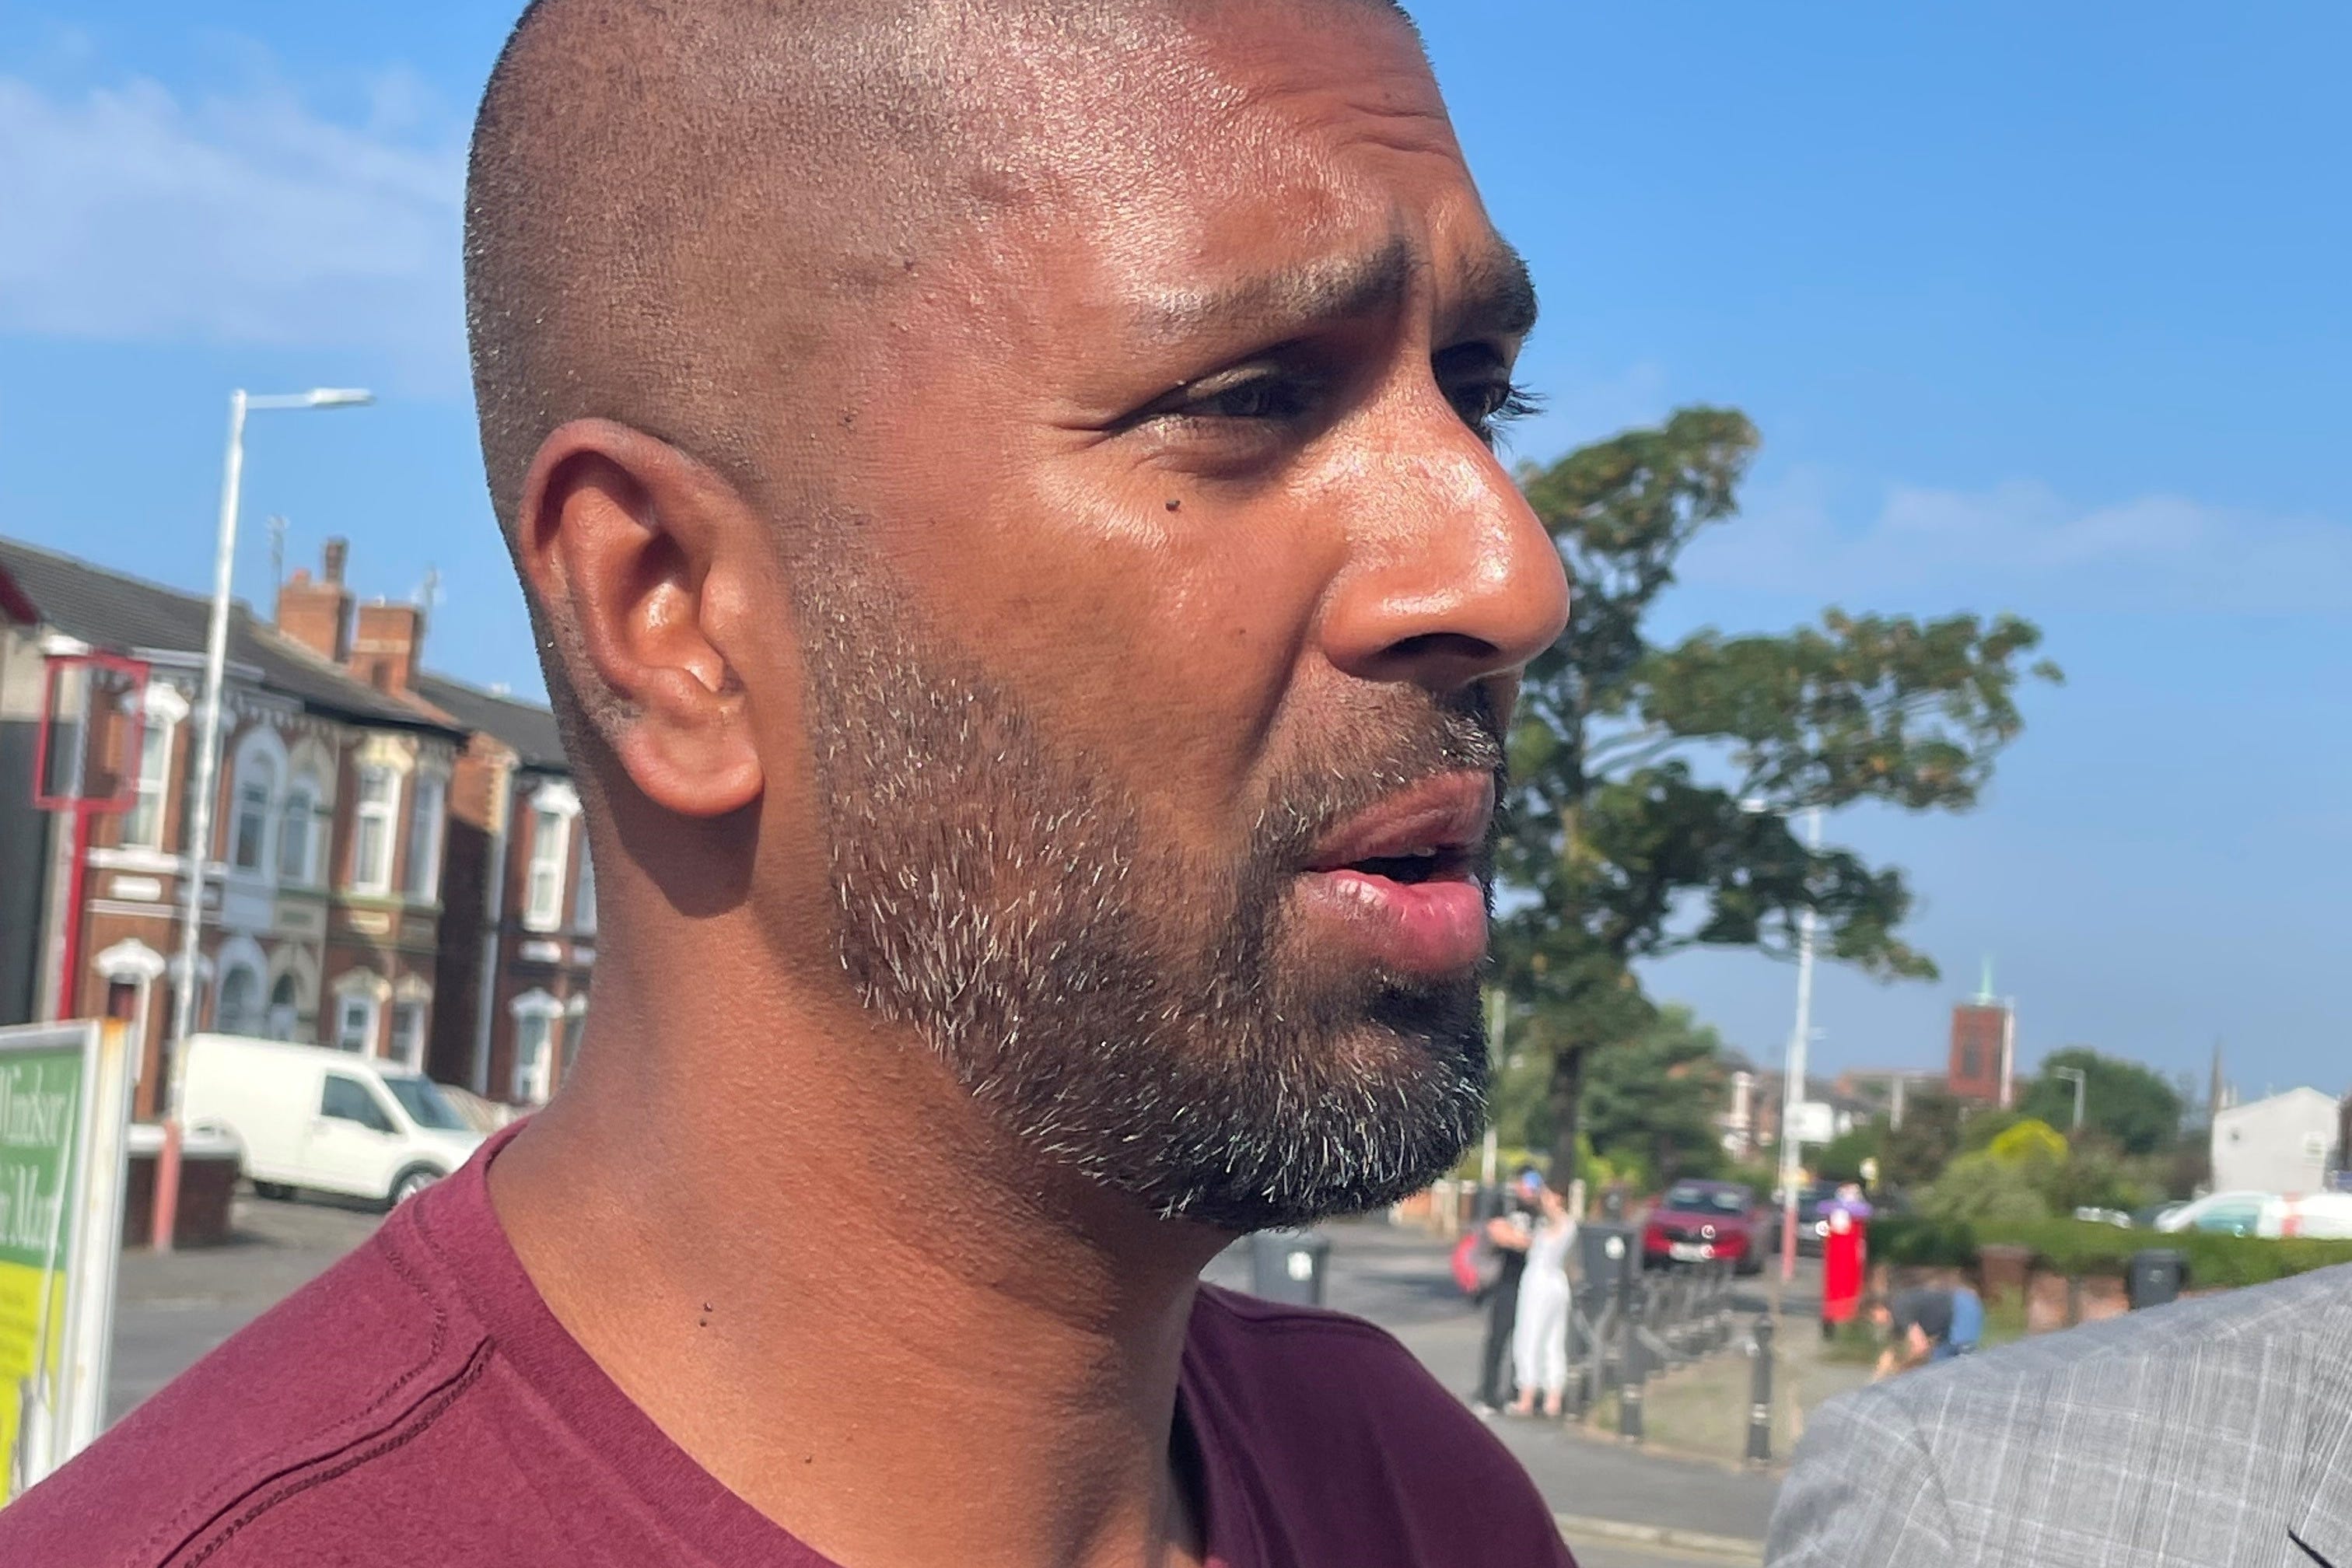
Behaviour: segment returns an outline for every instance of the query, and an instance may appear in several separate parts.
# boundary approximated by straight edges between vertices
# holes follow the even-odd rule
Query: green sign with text
[[[72,1226],[68,1210],[82,1121],[80,1114],[88,1053],[78,1044],[0,1053],[0,1458],[7,1474],[17,1471],[26,1414],[46,1405],[47,1391],[58,1381],[62,1356]]]

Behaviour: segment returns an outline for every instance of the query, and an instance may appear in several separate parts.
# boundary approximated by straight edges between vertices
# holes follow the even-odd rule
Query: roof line
[[[364,725],[432,730],[462,741],[471,729],[448,719],[437,719],[396,694],[382,692],[341,665],[327,659],[289,637],[272,621],[262,620],[242,598],[231,598],[229,618],[232,631],[241,631],[274,652],[310,668],[339,691],[313,698],[298,691],[281,693],[307,707],[317,706]],[[210,598],[12,537],[0,535],[0,544],[62,571],[109,580],[177,603],[182,608],[210,614]],[[202,647],[186,649],[158,647],[152,651],[203,658]],[[250,667],[231,648],[227,662],[242,670]],[[266,689],[270,683],[268,671],[257,669],[253,677]],[[0,569],[0,583],[14,583],[4,568]],[[380,708],[397,711],[371,711]]]
[[[552,711],[549,704],[509,691],[503,692],[492,689],[478,683],[437,669],[420,668],[419,675],[460,689],[476,697],[541,713]]]
[[[211,595],[197,594],[149,578],[49,548],[10,535],[0,538],[11,549],[43,557],[60,565],[105,575],[208,609]],[[251,612],[250,606],[241,598],[232,597],[232,605]]]

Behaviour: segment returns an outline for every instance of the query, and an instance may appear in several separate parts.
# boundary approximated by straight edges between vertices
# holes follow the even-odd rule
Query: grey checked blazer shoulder
[[[1800,1446],[1770,1524],[1767,1563],[1783,1568],[2352,1568],[2352,1265],[2119,1318],[1910,1373],[1823,1405]]]

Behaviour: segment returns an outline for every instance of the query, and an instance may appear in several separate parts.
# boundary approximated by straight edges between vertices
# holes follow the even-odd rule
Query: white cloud
[[[412,368],[440,374],[462,363],[458,254],[463,141],[406,78],[379,82],[365,125],[335,124],[274,83],[185,102],[151,79],[65,94],[0,75],[0,331],[114,341],[369,347],[390,350]]]
[[[1892,486],[1857,522],[1820,472],[1800,471],[1752,490],[1743,516],[1693,547],[1686,575],[1694,583],[1827,596],[1902,597],[1916,589],[1946,600],[1956,593],[1995,592],[2018,601],[2057,596],[2076,608],[2261,612],[2352,610],[2352,527],[2316,516],[2287,516],[2210,505],[2178,495],[2153,494],[2106,504],[2077,505],[2038,481],[2013,481],[1979,491]]]

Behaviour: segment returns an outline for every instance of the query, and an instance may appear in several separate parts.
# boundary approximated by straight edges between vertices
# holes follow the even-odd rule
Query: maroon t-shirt
[[[485,1170],[501,1138],[459,1173],[394,1212],[371,1241],[230,1340],[45,1483],[0,1511],[0,1564],[65,1568],[832,1568],[704,1471],[627,1398],[553,1318],[511,1250],[488,1200]],[[1277,1306],[1202,1287],[1190,1325],[1178,1402],[1201,1454],[1210,1561],[1219,1568],[1573,1568],[1549,1511],[1509,1453],[1385,1332],[1338,1314]]]

